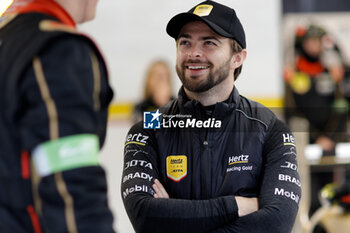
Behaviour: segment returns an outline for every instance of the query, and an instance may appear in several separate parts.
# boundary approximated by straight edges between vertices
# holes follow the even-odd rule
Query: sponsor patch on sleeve
[[[64,137],[57,140],[51,141],[38,145],[33,151],[33,158],[35,167],[37,171],[40,176],[46,176],[54,173],[68,170],[81,167],[98,165],[98,159],[99,143],[97,135],[86,134],[82,134],[78,135]]]
[[[166,162],[167,177],[172,180],[176,182],[178,182],[180,181],[187,176],[187,156],[185,155],[171,155],[167,157]]]
[[[283,141],[284,146],[295,146],[293,147],[297,146],[295,144],[295,140],[293,136],[294,135],[292,135],[288,133],[282,135]]]
[[[126,146],[130,144],[135,144],[139,145],[144,146],[146,145],[149,138],[149,136],[146,136],[140,133],[137,133],[133,134],[128,134],[126,138],[125,145]]]

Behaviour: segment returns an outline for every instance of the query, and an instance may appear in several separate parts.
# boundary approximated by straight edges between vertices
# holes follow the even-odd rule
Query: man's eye
[[[190,43],[187,41],[181,41],[180,40],[179,45],[188,45]]]
[[[205,41],[205,44],[208,45],[217,45],[212,41]]]

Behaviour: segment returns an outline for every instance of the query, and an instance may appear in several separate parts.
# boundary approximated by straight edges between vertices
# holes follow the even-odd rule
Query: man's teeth
[[[189,70],[190,69],[196,69],[194,70],[199,69],[206,69],[209,67],[207,66],[187,66]]]

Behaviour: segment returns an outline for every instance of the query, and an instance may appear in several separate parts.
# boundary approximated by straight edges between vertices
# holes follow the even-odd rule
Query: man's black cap
[[[174,38],[177,39],[180,31],[184,25],[190,22],[195,21],[201,21],[205,23],[214,31],[218,34],[224,37],[232,38],[238,42],[242,47],[242,48],[246,48],[245,32],[241,23],[233,9],[213,1],[205,1],[200,3],[185,13],[181,13],[173,17],[168,23],[166,30],[169,35]]]

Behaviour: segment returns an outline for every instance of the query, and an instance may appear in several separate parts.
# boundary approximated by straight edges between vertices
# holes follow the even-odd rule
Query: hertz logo
[[[249,161],[249,155],[243,155],[243,154],[239,156],[233,156],[229,157],[229,162],[228,160],[229,165],[238,164],[244,163],[248,163]]]
[[[182,164],[183,163],[183,159],[171,159],[170,162],[170,164]]]
[[[296,146],[295,144],[295,140],[293,136],[293,135],[286,133],[288,134],[283,134],[283,142],[285,146],[287,145]]]
[[[136,144],[144,146],[147,144],[147,139],[148,141],[149,136],[145,136],[140,133],[136,134],[129,134],[126,139],[125,146],[127,146],[129,144]]]

